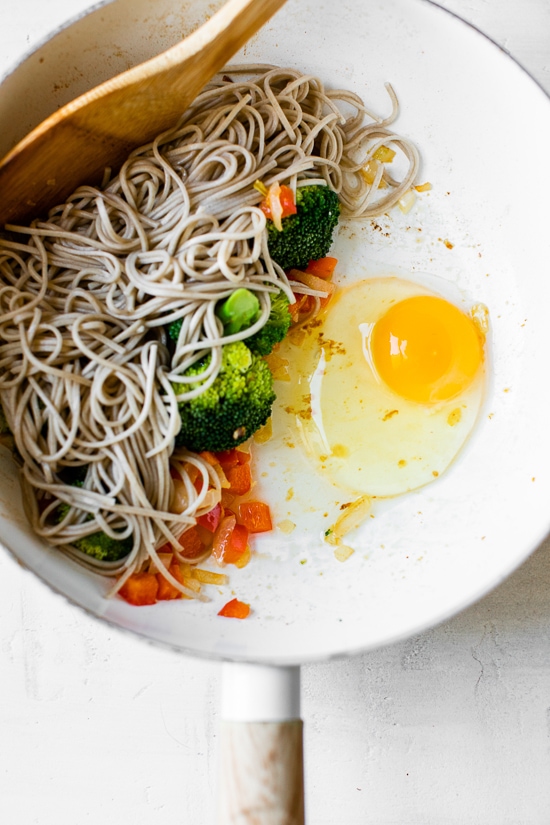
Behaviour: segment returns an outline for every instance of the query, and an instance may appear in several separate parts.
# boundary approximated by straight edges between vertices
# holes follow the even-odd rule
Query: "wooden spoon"
[[[203,25],[179,43],[156,57],[118,75],[80,96],[51,115],[15,146],[0,162],[0,225],[21,221],[43,214],[52,206],[63,201],[82,183],[94,184],[100,181],[106,167],[118,168],[131,150],[147,142],[174,124],[205,85],[283,4],[286,0],[228,0],[224,6]]]

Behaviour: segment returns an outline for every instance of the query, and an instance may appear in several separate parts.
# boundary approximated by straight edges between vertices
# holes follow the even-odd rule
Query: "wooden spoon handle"
[[[273,14],[284,4],[285,0],[229,0],[226,4],[201,27],[169,50],[103,83],[64,106],[45,120],[11,150],[0,162],[0,225],[41,214],[54,204],[62,202],[81,183],[99,183],[107,166],[117,169],[132,149],[147,142],[173,125],[204,86]]]

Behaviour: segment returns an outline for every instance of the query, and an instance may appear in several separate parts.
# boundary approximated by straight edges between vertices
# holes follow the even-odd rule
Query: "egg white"
[[[416,295],[433,295],[434,291],[421,284],[395,277],[379,277],[356,283],[342,290],[332,302],[322,325],[315,326],[298,344],[292,344],[292,335],[281,354],[288,359],[290,380],[278,390],[280,412],[287,417],[287,425],[299,438],[316,471],[326,476],[338,487],[359,495],[378,497],[396,496],[430,483],[443,474],[463,447],[475,426],[484,400],[484,368],[480,369],[472,384],[456,398],[430,405],[424,405],[403,399],[386,386],[378,377],[369,356],[368,337],[373,325],[394,303]]]

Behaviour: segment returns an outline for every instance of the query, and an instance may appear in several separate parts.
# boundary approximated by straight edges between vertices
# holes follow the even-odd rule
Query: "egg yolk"
[[[452,398],[465,389],[473,380],[480,367],[483,356],[481,335],[472,319],[455,306],[442,298],[434,296],[415,296],[396,303],[374,324],[370,337],[369,348],[373,364],[379,377],[399,396],[416,402],[428,404]]]

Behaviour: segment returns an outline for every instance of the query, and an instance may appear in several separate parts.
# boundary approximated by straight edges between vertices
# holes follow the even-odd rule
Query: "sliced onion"
[[[401,211],[406,215],[411,209],[416,201],[416,192],[412,189],[407,189],[398,201],[398,206]]]
[[[363,495],[351,503],[342,513],[327,533],[326,538],[327,543],[337,546],[341,545],[341,541],[344,536],[361,525],[370,512],[372,501],[368,495]]]
[[[282,231],[282,214],[283,210],[280,198],[281,188],[279,183],[275,182],[270,186],[267,198],[267,200],[271,213],[273,224],[278,231]]]

